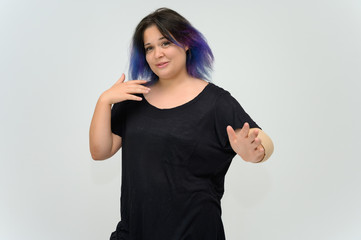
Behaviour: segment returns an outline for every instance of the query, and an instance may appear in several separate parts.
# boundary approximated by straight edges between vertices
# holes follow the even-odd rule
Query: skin
[[[232,149],[244,160],[248,162],[252,162],[254,163],[259,162],[263,160],[265,156],[265,150],[262,144],[262,139],[258,135],[261,130],[257,128],[250,129],[249,124],[245,123],[242,128],[243,129],[238,129],[234,130],[231,126],[227,126],[227,132]]]
[[[148,81],[142,80],[135,80],[124,82],[125,78],[124,73],[120,78],[113,86],[101,94],[96,105],[90,128],[89,138],[91,155],[94,160],[103,160],[112,156],[121,148],[122,142],[121,137],[111,132],[111,106],[115,103],[127,100],[141,101],[143,99],[133,94],[144,94],[144,96],[149,103],[158,108],[172,108],[183,104],[191,100],[201,92],[209,82],[189,76],[186,67],[186,56],[187,46],[180,47],[168,41],[159,31],[154,25],[147,28],[144,33],[143,37],[146,54],[146,60],[152,71],[160,78],[157,82],[149,87],[142,86]],[[242,128],[234,130],[230,125],[226,129],[232,149],[244,160],[248,162],[259,162],[263,160],[266,152],[272,153],[273,149],[273,144],[265,144],[271,149],[265,149],[261,142],[272,143],[271,139],[260,129],[250,129],[247,122]],[[167,63],[162,66],[157,65],[161,63]]]
[[[178,82],[182,82],[185,79],[189,79],[190,77],[187,72],[186,65],[185,66],[186,58],[186,52],[188,49],[188,47],[180,47],[166,39],[159,31],[157,27],[154,25],[147,28],[144,32],[144,46],[146,54],[146,60],[150,67],[153,72],[159,77],[159,81],[161,85],[169,84],[166,86],[176,86]],[[165,67],[160,67],[156,65],[164,62],[169,64]]]
[[[89,135],[89,142],[91,155],[94,160],[104,160],[114,155],[121,147],[122,141],[121,137],[111,132],[111,108],[112,104],[123,101],[128,100],[140,101],[143,99],[132,94],[139,93],[146,93],[150,91],[150,89],[141,85],[147,82],[146,80],[136,80],[124,82],[125,76],[123,73],[119,80],[110,88],[101,94],[96,105],[91,123]]]
[[[156,26],[151,26],[144,31],[144,45],[146,53],[146,60],[152,70],[160,79],[150,87],[151,91],[145,95],[146,100],[155,107],[163,109],[176,107],[185,103],[191,100],[203,90],[208,83],[206,81],[189,76],[186,67],[186,53],[188,46],[180,47],[164,38]],[[166,62],[168,66],[162,67],[156,65],[163,62]]]

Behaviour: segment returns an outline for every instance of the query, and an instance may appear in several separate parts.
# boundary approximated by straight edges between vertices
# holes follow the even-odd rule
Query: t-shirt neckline
[[[169,108],[159,108],[149,103],[144,96],[144,94],[142,94],[142,102],[143,102],[149,107],[157,111],[164,111],[162,112],[168,111],[172,111],[176,110],[181,109],[196,102],[201,96],[205,94],[205,93],[212,83],[210,82],[208,82],[208,83],[199,94],[194,97],[194,98],[187,102],[182,104],[175,107]]]

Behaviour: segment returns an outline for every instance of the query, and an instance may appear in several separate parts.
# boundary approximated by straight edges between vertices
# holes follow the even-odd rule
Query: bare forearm
[[[111,104],[109,103],[101,96],[98,100],[94,112],[90,127],[89,136],[89,140],[90,150],[93,160],[97,160],[105,159],[111,156],[110,155],[112,150],[112,145],[111,118]]]

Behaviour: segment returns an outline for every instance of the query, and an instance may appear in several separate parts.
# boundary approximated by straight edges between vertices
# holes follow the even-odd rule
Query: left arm
[[[266,161],[272,154],[274,149],[273,143],[270,137],[264,132],[258,128],[254,128],[250,129],[249,124],[245,123],[242,128],[243,129],[238,129],[234,130],[231,126],[227,126],[227,132],[232,149],[240,156],[241,156],[244,161],[250,162],[257,163]]]

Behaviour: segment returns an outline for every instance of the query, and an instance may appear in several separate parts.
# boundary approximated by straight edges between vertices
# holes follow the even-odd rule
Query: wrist
[[[113,104],[109,99],[108,94],[107,96],[107,91],[106,91],[102,93],[99,98],[98,101],[100,104],[112,105]]]

